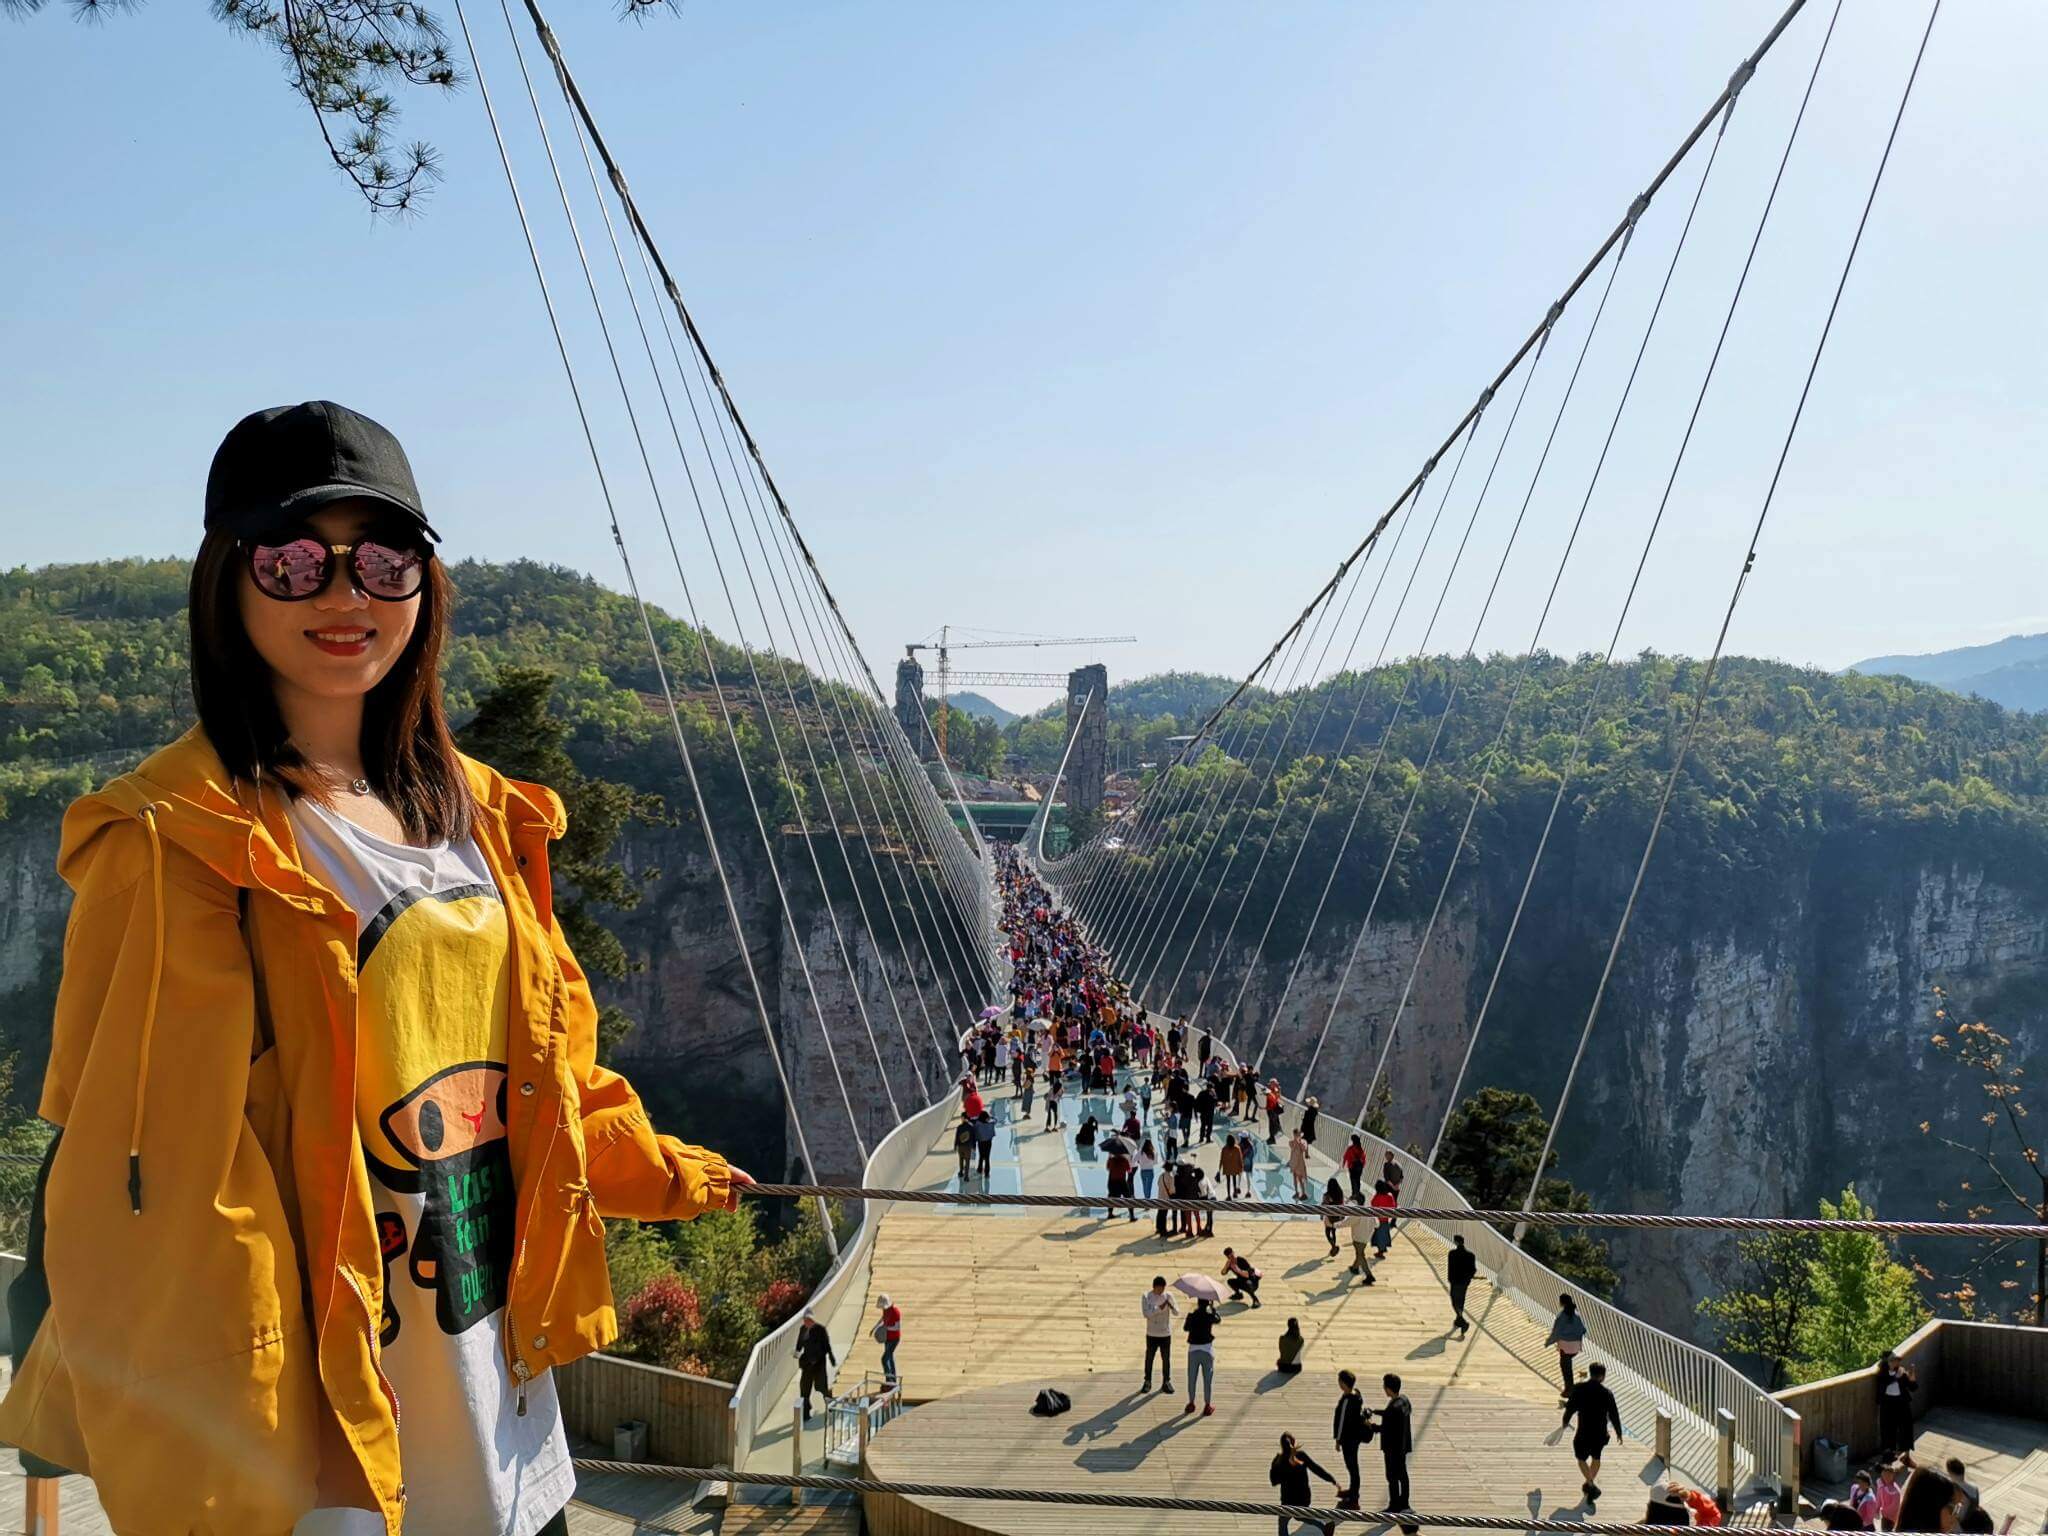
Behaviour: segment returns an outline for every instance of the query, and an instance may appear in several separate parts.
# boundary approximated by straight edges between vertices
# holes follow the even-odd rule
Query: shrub
[[[756,1303],[763,1326],[771,1331],[799,1311],[808,1295],[808,1288],[792,1279],[778,1279],[769,1283],[760,1294]]]
[[[703,1323],[697,1292],[671,1275],[653,1279],[626,1304],[622,1340],[625,1354],[659,1364],[679,1369]]]

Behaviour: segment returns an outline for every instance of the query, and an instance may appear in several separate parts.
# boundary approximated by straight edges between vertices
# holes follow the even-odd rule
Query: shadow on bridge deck
[[[1074,1211],[900,1207],[881,1217],[865,1301],[836,1318],[846,1380],[880,1370],[879,1347],[867,1334],[881,1293],[905,1309],[898,1363],[911,1410],[879,1432],[869,1455],[876,1475],[1261,1499],[1279,1430],[1292,1428],[1312,1454],[1342,1474],[1328,1436],[1338,1368],[1354,1369],[1370,1404],[1381,1402],[1380,1375],[1398,1373],[1413,1404],[1417,1447],[1411,1466],[1416,1507],[1522,1515],[1582,1510],[1578,1474],[1560,1418],[1556,1357],[1542,1345],[1546,1327],[1480,1279],[1467,1303],[1474,1330],[1457,1339],[1443,1273],[1444,1242],[1423,1226],[1406,1224],[1370,1288],[1349,1273],[1351,1251],[1341,1232],[1335,1258],[1314,1218],[1218,1215],[1213,1238],[1157,1237],[1148,1216],[1134,1223],[1083,1203],[1107,1189],[1104,1166],[1073,1146],[1073,1128],[1086,1112],[1107,1123],[1111,1103],[1099,1095],[1064,1100],[1062,1129],[1045,1128],[1042,1095],[1026,1124],[1005,1086],[990,1097],[999,1128],[989,1188],[1076,1194]],[[1218,1415],[1184,1420],[1178,1400],[1137,1398],[1143,1355],[1140,1297],[1155,1274],[1218,1273],[1226,1244],[1249,1256],[1263,1274],[1260,1309],[1227,1302],[1217,1337]],[[1652,1456],[1654,1392],[1610,1362],[1628,1442],[1612,1447],[1601,1476],[1607,1515],[1638,1518],[1646,1486],[1663,1472]],[[933,1533],[965,1526],[1031,1536],[1073,1523],[1074,1510],[994,1504],[912,1512],[871,1508],[868,1513]],[[949,1123],[918,1171],[918,1187],[953,1187],[958,1179]],[[1037,1386],[1062,1381],[1077,1403],[1073,1416],[1047,1422],[1026,1413]],[[1296,1316],[1308,1341],[1300,1376],[1273,1373],[1278,1334]],[[1291,1200],[1291,1179],[1260,1136],[1254,1193]],[[1191,1530],[1190,1516],[1117,1511],[1119,1528]],[[1376,1452],[1367,1447],[1364,1496],[1369,1508],[1383,1491]],[[1313,1188],[1336,1172],[1330,1157],[1312,1156]],[[1185,1340],[1175,1338],[1175,1382],[1184,1390]],[[1213,1174],[1219,1147],[1196,1145],[1197,1159]],[[1075,1440],[1072,1427],[1098,1421],[1110,1427]],[[1265,1524],[1210,1516],[1216,1527]],[[1217,1134],[1240,1123],[1219,1115]]]

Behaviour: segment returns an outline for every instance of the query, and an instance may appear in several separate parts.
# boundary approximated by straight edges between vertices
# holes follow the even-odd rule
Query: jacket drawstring
[[[128,1182],[132,1213],[141,1214],[141,1137],[152,1034],[160,991],[165,951],[166,912],[164,902],[162,849],[156,818],[156,804],[143,805],[139,813],[147,829],[151,855],[154,914],[154,945],[151,975],[141,1027],[129,1157]]]

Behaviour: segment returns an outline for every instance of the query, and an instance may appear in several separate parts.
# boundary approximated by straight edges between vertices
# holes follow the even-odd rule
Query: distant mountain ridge
[[[1022,717],[978,693],[969,691],[948,694],[948,701],[953,708],[966,715],[993,720],[999,726],[1005,726]]]
[[[1923,654],[1882,656],[1854,663],[1843,671],[1871,675],[1900,675],[1960,693],[1976,696],[2012,709],[2034,711],[2048,709],[2048,633],[2010,636],[1991,643]]]

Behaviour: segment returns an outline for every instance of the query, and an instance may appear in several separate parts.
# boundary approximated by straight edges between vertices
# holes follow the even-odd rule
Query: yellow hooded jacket
[[[114,1528],[126,1536],[282,1536],[316,1503],[377,1507],[396,1536],[405,1511],[396,1399],[378,1364],[383,1268],[356,1116],[356,916],[301,866],[281,790],[233,780],[197,728],[68,810],[58,868],[74,891],[41,1114],[62,1129],[45,1175],[39,1255],[49,1300],[0,1412],[0,1439],[94,1480]],[[510,938],[507,1134],[518,1205],[503,1333],[516,1381],[601,1348],[617,1336],[600,1216],[686,1219],[725,1204],[730,1176],[721,1157],[655,1133],[638,1096],[622,1076],[595,1064],[596,1005],[552,912],[547,846],[566,826],[558,796],[463,759],[478,807],[475,834],[505,900]]]

